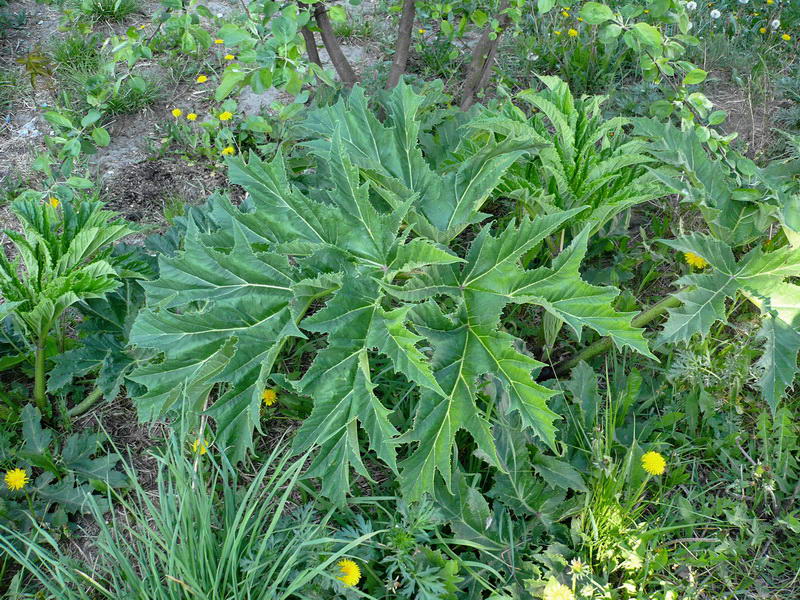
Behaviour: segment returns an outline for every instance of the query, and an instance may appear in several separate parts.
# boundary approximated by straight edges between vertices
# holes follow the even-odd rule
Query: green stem
[[[606,337],[597,341],[585,348],[577,355],[567,362],[559,365],[555,370],[558,375],[565,374],[580,363],[608,350],[612,345],[612,338]],[[630,322],[633,327],[642,327],[664,313],[670,308],[674,308],[681,305],[682,302],[674,294],[666,297],[645,311],[642,312]]]
[[[67,416],[73,418],[80,416],[87,412],[102,396],[102,391],[98,388],[96,388],[86,396],[84,400],[67,411]]]
[[[34,378],[34,400],[38,408],[43,416],[48,417],[50,413],[45,391],[45,378],[46,374],[45,363],[46,356],[45,345],[45,341],[41,338],[37,344],[35,351]]]

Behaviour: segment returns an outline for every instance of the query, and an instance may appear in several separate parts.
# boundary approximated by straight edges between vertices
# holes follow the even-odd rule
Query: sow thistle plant
[[[483,135],[483,149],[450,168],[432,169],[419,148],[421,97],[402,83],[387,96],[383,124],[368,108],[363,91],[358,88],[335,105],[312,112],[302,124],[316,171],[294,177],[280,152],[268,163],[251,154],[248,162],[238,156],[229,160],[231,179],[249,193],[241,209],[220,198],[210,204],[210,227],[189,223],[181,253],[160,257],[160,278],[145,284],[148,308],[140,312],[131,332],[131,344],[158,350],[161,358],[134,371],[130,378],[147,389],[137,398],[140,417],[153,420],[169,412],[205,413],[216,420],[215,445],[239,460],[250,446],[269,380],[313,399],[313,410],[294,438],[295,451],[319,450],[306,475],[321,478],[324,495],[341,502],[349,488],[350,469],[369,479],[363,460],[359,430],[364,430],[370,449],[398,476],[403,493],[413,499],[433,490],[438,475],[450,488],[457,431],[467,430],[488,465],[501,466],[491,429],[492,413],[518,414],[524,427],[553,447],[558,416],[546,404],[555,392],[535,382],[533,372],[544,365],[528,354],[523,343],[502,328],[503,309],[510,304],[535,304],[567,324],[578,338],[585,326],[642,355],[652,356],[640,330],[630,325],[631,314],[614,310],[617,288],[589,285],[578,272],[588,243],[590,225],[578,231],[570,245],[548,263],[524,264],[521,258],[580,214],[582,206],[493,228],[480,209],[511,164],[538,147],[528,142]],[[398,400],[375,388],[373,362],[381,356],[414,387],[415,419],[403,432],[394,413]],[[276,372],[276,364],[287,341],[324,335],[325,345],[298,379]],[[507,396],[494,407],[478,392],[489,379],[501,386]]]

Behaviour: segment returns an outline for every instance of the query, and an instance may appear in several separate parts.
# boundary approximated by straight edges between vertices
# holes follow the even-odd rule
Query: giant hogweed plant
[[[111,256],[111,245],[135,230],[116,218],[116,214],[102,209],[102,203],[90,200],[59,203],[53,199],[49,202],[23,197],[12,204],[12,210],[19,220],[23,232],[7,230],[3,232],[14,245],[15,256],[11,261],[0,251],[0,292],[4,300],[0,307],[0,322],[9,317],[15,330],[30,347],[18,349],[20,356],[34,355],[34,400],[42,414],[49,416],[52,412],[46,393],[46,364],[48,356],[48,339],[57,329],[65,311],[81,301],[100,298],[119,286],[119,270]]]
[[[161,358],[134,371],[130,378],[148,389],[137,399],[141,417],[154,419],[170,410],[204,413],[216,420],[216,444],[241,459],[258,425],[262,392],[273,380],[313,399],[313,410],[295,436],[295,450],[319,449],[307,475],[321,479],[324,494],[341,502],[349,488],[350,469],[369,479],[362,457],[362,431],[370,449],[398,476],[404,494],[413,499],[434,489],[438,474],[449,489],[458,431],[468,432],[486,462],[501,467],[491,429],[492,413],[518,414],[525,428],[552,446],[558,417],[546,404],[554,392],[535,382],[533,372],[543,366],[503,326],[503,310],[509,304],[536,304],[568,325],[579,338],[584,326],[612,339],[618,345],[652,357],[640,330],[630,325],[631,314],[614,310],[617,288],[586,284],[578,272],[589,240],[589,226],[580,230],[568,247],[546,264],[524,264],[522,257],[584,210],[580,207],[494,227],[479,210],[511,163],[535,148],[484,136],[484,149],[447,171],[432,170],[419,149],[417,111],[423,99],[402,83],[387,97],[384,123],[368,110],[363,92],[357,87],[348,99],[310,114],[303,127],[314,135],[306,144],[315,162],[315,171],[296,176],[288,171],[281,153],[267,163],[254,156],[229,160],[231,178],[250,195],[242,210],[221,199],[211,205],[212,226],[202,230],[190,222],[180,253],[160,258],[159,279],[145,283],[148,307],[141,311],[131,331],[131,343],[159,350]],[[373,382],[378,357],[414,387],[415,419],[404,431],[394,411],[400,402]],[[298,380],[273,371],[287,340],[317,336],[326,343]],[[504,400],[494,407],[480,390],[491,380],[505,390]]]
[[[579,232],[588,222],[595,233],[612,219],[632,206],[664,196],[666,190],[646,167],[655,160],[644,152],[647,144],[644,140],[627,136],[623,129],[631,120],[621,117],[604,119],[601,112],[604,96],[574,98],[567,84],[557,77],[539,76],[545,87],[542,91],[524,90],[516,96],[533,110],[531,118],[520,108],[509,102],[497,110],[487,110],[468,124],[470,128],[488,131],[507,138],[527,141],[542,146],[542,150],[525,160],[520,160],[508,170],[503,179],[502,192],[518,201],[531,215],[547,214],[577,207],[586,207],[570,224],[571,237]]]

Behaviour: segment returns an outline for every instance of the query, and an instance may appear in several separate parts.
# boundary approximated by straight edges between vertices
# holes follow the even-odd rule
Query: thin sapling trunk
[[[349,62],[343,52],[334,33],[326,8],[323,4],[318,4],[315,9],[314,14],[321,36],[323,42],[333,65],[341,81],[348,87],[352,87],[357,81],[356,75]]]
[[[398,83],[401,76],[405,73],[409,54],[415,15],[416,4],[415,0],[404,0],[400,21],[399,28],[394,57],[390,73],[387,80],[386,89],[388,90],[394,88]]]

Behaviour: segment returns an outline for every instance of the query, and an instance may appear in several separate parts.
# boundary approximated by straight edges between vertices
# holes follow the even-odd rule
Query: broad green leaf
[[[44,456],[49,454],[49,447],[53,440],[53,432],[49,429],[45,429],[41,427],[41,415],[39,409],[28,403],[21,412],[22,430],[23,439],[25,440],[25,450],[27,453]]]
[[[340,100],[337,104],[311,112],[302,125],[303,132],[314,136],[306,144],[317,156],[331,156],[334,131],[339,130],[343,146],[354,165],[362,169],[363,174],[379,186],[378,192],[403,201],[416,197],[416,204],[408,220],[417,232],[438,242],[447,243],[469,225],[484,217],[479,210],[507,168],[525,152],[537,147],[529,142],[512,141],[488,146],[443,175],[434,173],[426,162],[417,144],[420,128],[416,115],[424,99],[402,81],[393,91],[386,104],[387,120],[382,124],[369,109],[362,88],[355,88],[349,98]]]
[[[96,144],[101,147],[109,146],[111,140],[109,132],[105,128],[101,127],[95,127],[92,131],[91,135]]]
[[[456,471],[453,478],[452,491],[440,487],[436,488],[435,500],[449,522],[457,539],[476,545],[484,550],[495,551],[499,550],[503,547],[496,530],[492,525],[492,513],[486,500],[477,488],[470,486],[462,472]]]
[[[567,462],[541,453],[535,456],[532,461],[532,465],[535,471],[549,484],[554,487],[565,489],[574,489],[580,491],[589,492],[579,472]]]
[[[708,73],[702,69],[697,68],[690,71],[685,75],[683,81],[683,85],[692,85],[702,83],[706,78]]]
[[[285,258],[253,250],[240,227],[236,227],[230,253],[219,252],[203,244],[197,231],[189,231],[184,252],[173,258],[159,257],[161,278],[144,286],[156,305],[141,312],[131,331],[131,344],[164,351],[164,361],[157,370],[147,366],[134,373],[131,379],[151,388],[139,409],[150,418],[162,414],[187,391],[188,377],[209,377],[208,383],[227,383],[226,389],[209,412],[217,416],[219,445],[233,447],[235,456],[241,457],[250,443],[252,429],[258,421],[260,398],[273,362],[286,336],[304,337],[295,324],[290,305],[294,270]],[[177,312],[169,309],[202,299],[209,304],[206,308]],[[208,393],[192,398],[189,409],[200,412]]]
[[[224,71],[222,79],[215,93],[215,100],[220,101],[225,99],[238,86],[245,80],[248,74],[236,66],[231,66]]]
[[[494,430],[497,449],[502,462],[502,470],[495,475],[495,482],[488,495],[490,497],[501,502],[519,515],[539,514],[547,501],[560,498],[535,473],[531,462],[530,453],[525,435],[506,423],[495,426]],[[565,499],[563,493],[559,500]]]
[[[544,14],[548,12],[553,8],[555,4],[555,0],[537,0],[537,7],[539,14]]]
[[[614,18],[613,10],[604,4],[596,2],[587,2],[581,6],[580,15],[589,25],[599,25]]]
[[[740,184],[731,176],[726,162],[710,158],[694,130],[684,131],[668,123],[664,123],[651,119],[633,119],[635,133],[652,140],[647,151],[661,162],[662,166],[652,172],[673,192],[680,195],[688,202],[692,202],[700,209],[714,236],[734,247],[749,243],[759,238],[770,223],[769,212],[761,205],[733,200],[734,191]]]
[[[646,45],[654,49],[660,49],[663,39],[660,31],[654,26],[644,22],[639,22],[634,25],[632,30],[637,39]]]
[[[45,119],[51,123],[57,126],[73,129],[74,127],[73,123],[71,122],[69,118],[59,113],[52,111],[48,111],[44,113]]]
[[[763,371],[759,383],[766,401],[774,412],[785,391],[792,383],[797,372],[797,354],[800,347],[800,287],[792,283],[788,279],[800,275],[800,249],[784,247],[765,254],[758,246],[737,261],[729,245],[709,236],[695,233],[676,240],[663,240],[665,244],[682,252],[691,252],[709,262],[709,272],[688,274],[675,283],[687,287],[675,296],[684,303],[680,308],[672,309],[660,337],[661,343],[687,342],[695,333],[705,337],[715,322],[726,322],[725,300],[740,293],[758,307],[764,317],[759,337],[765,340],[764,353],[756,365]]]

